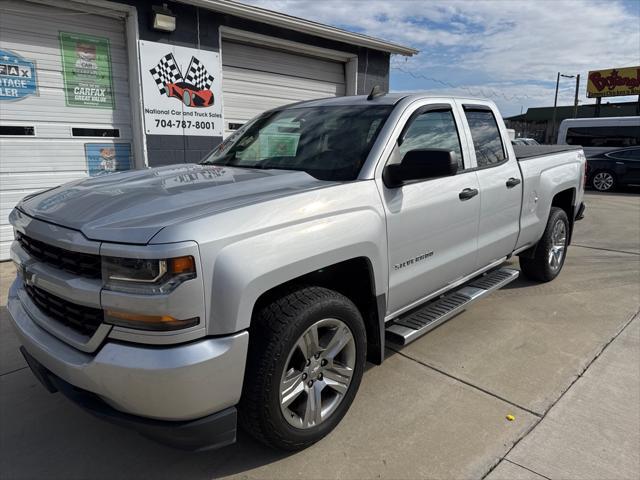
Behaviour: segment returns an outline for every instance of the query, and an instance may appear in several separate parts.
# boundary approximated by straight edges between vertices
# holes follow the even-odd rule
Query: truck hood
[[[62,226],[81,231],[86,237],[93,240],[145,244],[164,227],[188,220],[267,200],[329,185],[333,183],[318,180],[304,172],[280,170],[263,170],[187,164],[104,175],[67,184],[26,198],[18,205],[18,209],[29,216]]]

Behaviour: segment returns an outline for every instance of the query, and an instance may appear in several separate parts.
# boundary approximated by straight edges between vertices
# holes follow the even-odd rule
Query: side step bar
[[[450,292],[418,309],[413,311],[390,322],[386,328],[386,339],[400,345],[407,345],[442,323],[462,312],[475,301],[485,296],[517,279],[520,271],[507,268],[498,268],[472,280],[457,289]]]

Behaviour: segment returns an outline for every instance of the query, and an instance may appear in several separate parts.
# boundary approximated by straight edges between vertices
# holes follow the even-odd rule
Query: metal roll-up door
[[[228,40],[222,42],[223,90],[225,133],[229,133],[231,124],[232,130],[263,111],[293,102],[326,97],[345,95],[345,63],[303,55],[290,52],[234,42]]]
[[[134,163],[129,90],[129,75],[124,20],[114,13],[110,16],[22,1],[0,2],[0,89],[0,131],[0,260],[8,259],[13,233],[7,217],[17,202],[28,194],[88,176],[133,167]],[[16,83],[8,74],[10,65],[22,65],[25,82],[16,91]],[[72,73],[63,74],[63,53],[67,59],[67,73],[73,61]],[[101,90],[89,86],[110,85]],[[111,73],[105,73],[107,64]]]

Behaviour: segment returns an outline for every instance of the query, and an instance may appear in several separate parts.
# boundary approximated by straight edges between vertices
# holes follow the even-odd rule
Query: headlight
[[[105,288],[114,291],[138,294],[165,294],[170,292],[183,282],[196,277],[195,261],[191,255],[167,259],[145,259],[110,257],[102,257],[102,276],[105,282]]]

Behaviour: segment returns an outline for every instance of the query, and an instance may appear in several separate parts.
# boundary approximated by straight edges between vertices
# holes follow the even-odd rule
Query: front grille
[[[25,290],[31,299],[38,307],[42,313],[79,332],[86,335],[93,335],[103,321],[103,311],[99,309],[78,305],[60,298],[34,286],[24,284]]]
[[[33,239],[16,231],[16,239],[25,251],[38,260],[71,273],[88,278],[101,278],[101,261],[99,255],[86,254],[72,251],[53,246],[41,241]]]

